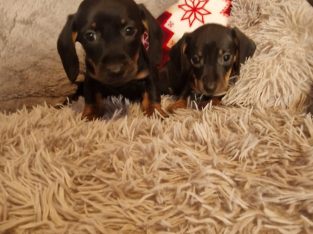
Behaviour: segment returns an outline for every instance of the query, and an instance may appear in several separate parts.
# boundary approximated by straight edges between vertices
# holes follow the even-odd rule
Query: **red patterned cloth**
[[[158,17],[158,21],[163,31],[163,57],[161,67],[168,61],[168,53],[170,49],[185,33],[193,31],[204,24],[211,23],[217,23],[226,26],[228,25],[228,19],[230,15],[231,9],[231,0],[180,0],[175,4],[173,5],[162,14]]]

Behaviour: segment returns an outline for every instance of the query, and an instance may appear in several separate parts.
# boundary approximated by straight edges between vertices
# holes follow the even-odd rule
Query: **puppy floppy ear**
[[[248,37],[236,27],[235,26],[232,30],[233,37],[237,44],[238,50],[237,57],[236,61],[234,65],[234,69],[236,74],[239,74],[240,68],[240,64],[245,62],[248,57],[252,57],[256,49],[256,45],[254,41]]]
[[[189,34],[185,33],[181,39],[172,47],[169,54],[171,63],[173,63],[178,70],[182,72],[188,70],[190,66],[190,64],[187,57],[186,52],[190,38],[189,39]]]
[[[232,29],[235,36],[237,40],[239,45],[240,61],[242,63],[244,63],[247,58],[252,56],[254,53],[256,49],[256,45],[253,40],[252,40],[249,38],[242,32],[236,27]]]
[[[162,55],[162,31],[157,21],[146,7],[142,4],[138,4],[139,9],[141,12],[141,17],[143,25],[145,30],[148,34],[149,36],[148,40],[149,40],[148,56],[151,63],[151,64],[155,64],[155,65],[160,63]]]
[[[75,81],[79,73],[79,60],[76,52],[75,45],[76,40],[77,36],[77,32],[74,29],[73,25],[75,16],[73,15],[69,15],[67,21],[60,34],[57,42],[57,46],[58,52],[61,58],[62,63],[65,71],[70,81],[73,82]]]

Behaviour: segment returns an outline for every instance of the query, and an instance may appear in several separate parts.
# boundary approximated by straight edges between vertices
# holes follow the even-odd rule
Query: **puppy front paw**
[[[211,99],[212,105],[222,105],[222,98],[220,97],[214,97]]]
[[[165,118],[169,117],[167,113],[162,109],[160,104],[158,103],[154,103],[156,104],[143,105],[142,104],[142,109],[145,115],[149,116],[149,117],[153,115],[153,114],[157,112],[162,116],[160,117]]]
[[[150,117],[151,116],[157,111],[161,116],[162,118],[166,118],[169,117],[167,113],[161,108],[161,104],[158,102],[154,102],[150,100],[149,95],[146,91],[143,96],[143,98],[141,104],[142,112],[143,110],[144,114]]]
[[[169,113],[173,113],[176,110],[180,108],[185,108],[183,109],[187,108],[187,100],[183,99],[180,99],[176,101],[172,104],[168,106],[167,110]]]
[[[85,119],[89,121],[95,120],[96,119],[100,117],[99,115],[99,111],[97,109],[94,105],[90,105],[86,104],[85,105],[82,115],[81,119]]]
[[[201,101],[197,103],[197,107],[200,109],[204,109],[205,107],[211,103],[212,106],[217,106],[222,105],[221,97],[214,97],[206,101]]]

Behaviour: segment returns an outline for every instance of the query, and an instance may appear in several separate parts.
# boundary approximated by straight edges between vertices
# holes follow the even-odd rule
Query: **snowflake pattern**
[[[185,12],[181,19],[182,20],[188,20],[189,22],[189,26],[192,27],[193,23],[197,20],[203,24],[204,24],[204,16],[207,15],[211,14],[205,7],[209,0],[185,0],[185,3],[177,6]]]

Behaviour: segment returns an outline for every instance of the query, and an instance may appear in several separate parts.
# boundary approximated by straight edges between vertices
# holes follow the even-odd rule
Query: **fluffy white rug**
[[[256,41],[258,48],[255,56],[243,66],[241,79],[224,99],[225,106],[207,108],[201,111],[194,109],[181,110],[166,120],[143,117],[138,104],[130,104],[115,98],[106,102],[107,114],[102,121],[87,122],[80,120],[80,114],[75,111],[81,109],[80,102],[74,106],[58,110],[41,105],[30,111],[25,109],[13,114],[0,114],[0,233],[289,233],[313,233],[313,121],[311,115],[302,112],[313,78],[313,9],[305,0],[235,0],[233,12],[233,22]],[[72,1],[63,1],[64,6],[55,1],[61,11],[74,8]],[[165,108],[171,101],[170,97],[162,97]],[[37,1],[26,0],[35,8]]]
[[[126,117],[123,113],[123,105],[116,99],[115,104],[110,106],[111,110],[116,109],[121,111],[103,121],[87,122],[81,121],[79,115],[67,107],[61,111],[42,106],[36,108],[30,112],[25,110],[9,116],[0,114],[1,150],[2,159],[0,163],[0,230],[15,233],[312,233],[313,229],[312,217],[313,213],[313,122],[311,117],[287,111],[269,109],[222,107],[208,108],[202,111],[190,110],[182,110],[172,117],[165,120],[144,117],[138,105],[130,105]]]
[[[256,0],[250,1],[242,0],[238,0],[234,2],[233,20],[235,25],[242,29],[256,41],[257,45],[257,52],[255,57],[249,61],[242,69],[242,74],[241,79],[223,101],[228,104],[234,104],[247,106],[256,104],[268,107],[277,107],[298,109],[302,109],[312,85],[313,75],[313,8],[304,0],[290,0],[286,1],[278,0]]]

